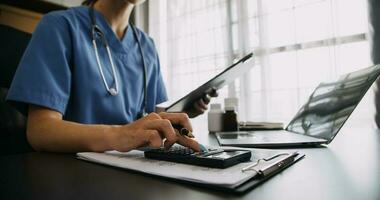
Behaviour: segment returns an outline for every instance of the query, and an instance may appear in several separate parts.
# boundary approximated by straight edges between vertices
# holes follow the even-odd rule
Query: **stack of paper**
[[[89,161],[112,166],[118,167],[164,177],[177,179],[199,183],[206,184],[210,184],[220,186],[233,188],[256,176],[257,174],[256,170],[242,171],[242,169],[256,162],[254,157],[252,161],[238,164],[234,166],[224,169],[211,168],[164,161],[148,159],[144,157],[144,152],[136,150],[128,152],[124,153],[113,151],[102,153],[95,153],[91,152],[79,153],[77,154],[78,158]],[[260,168],[260,165],[256,166]]]

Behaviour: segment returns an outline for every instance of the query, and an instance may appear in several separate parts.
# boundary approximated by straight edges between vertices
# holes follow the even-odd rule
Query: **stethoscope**
[[[96,19],[94,13],[94,9],[92,5],[91,5],[89,10],[89,14],[91,19],[92,26],[91,27],[91,31],[92,41],[94,48],[97,63],[100,74],[106,89],[110,95],[114,96],[118,95],[119,91],[119,86],[117,76],[117,72],[108,43],[103,32],[96,23]],[[97,36],[100,36],[100,40],[105,46],[112,70],[113,79],[115,83],[115,87],[109,87],[104,75],[103,71],[103,67],[100,61],[98,50],[98,47],[96,41]],[[139,48],[143,64],[143,69],[144,91],[143,89],[144,96],[144,100],[143,111],[140,117],[146,115],[147,99],[147,76],[145,59],[143,50],[139,39],[137,33],[136,28],[130,23],[130,27],[132,30],[133,34],[137,41]]]

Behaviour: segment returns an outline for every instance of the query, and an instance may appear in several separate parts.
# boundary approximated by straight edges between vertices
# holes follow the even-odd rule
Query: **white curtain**
[[[166,83],[171,98],[176,99],[201,84],[227,66],[235,59],[249,52],[254,52],[256,56],[256,65],[251,72],[230,86],[221,91],[221,95],[216,101],[222,102],[224,96],[237,96],[240,100],[239,119],[256,121],[269,120],[287,121],[291,118],[319,82],[335,78],[342,74],[371,65],[369,50],[367,8],[367,2],[362,0],[198,0],[194,1],[172,0],[149,0],[149,34],[155,39],[160,55]],[[355,113],[360,119],[372,119],[373,113],[372,98],[366,97]]]

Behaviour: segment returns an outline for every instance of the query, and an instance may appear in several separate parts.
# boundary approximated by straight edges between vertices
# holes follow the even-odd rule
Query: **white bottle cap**
[[[238,104],[239,102],[238,98],[234,97],[229,97],[231,98],[225,98],[224,101],[225,107],[233,107],[233,106],[237,108],[238,108]]]
[[[225,110],[228,111],[235,111],[235,106],[229,106],[225,107]]]

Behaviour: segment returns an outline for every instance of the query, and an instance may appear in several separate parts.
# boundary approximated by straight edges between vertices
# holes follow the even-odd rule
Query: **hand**
[[[217,97],[218,95],[217,90],[214,88],[213,88],[210,93],[204,95],[204,97],[200,99],[196,102],[193,105],[193,107],[185,111],[188,115],[189,117],[193,118],[204,113],[208,108],[208,104],[209,104],[212,97]]]
[[[176,124],[188,129],[189,131],[193,131],[192,127],[187,114],[183,113],[167,113],[163,112],[158,114],[156,113],[152,113],[147,116],[140,119],[130,124],[118,127],[116,132],[111,137],[110,141],[112,149],[120,151],[128,151],[142,147],[146,147],[159,148],[163,146],[167,148],[171,147],[174,143],[178,143],[184,146],[189,147],[195,151],[200,151],[199,144],[194,140],[185,136],[180,135],[178,131],[173,128],[172,124]]]

